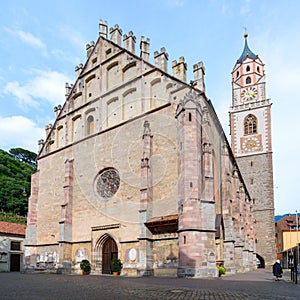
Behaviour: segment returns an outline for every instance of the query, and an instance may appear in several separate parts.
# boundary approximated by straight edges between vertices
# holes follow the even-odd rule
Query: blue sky
[[[225,131],[228,132],[228,111],[231,104],[231,70],[243,50],[245,26],[249,35],[248,42],[250,49],[262,59],[265,64],[267,83],[267,95],[273,101],[272,111],[274,182],[276,215],[296,211],[300,198],[297,187],[299,178],[300,158],[298,151],[300,147],[300,139],[298,134],[300,101],[298,91],[300,87],[300,62],[299,58],[300,40],[300,1],[294,0],[279,1],[257,0],[167,0],[137,1],[112,0],[58,1],[13,0],[0,2],[0,108],[0,148],[8,151],[11,148],[20,147],[37,152],[37,140],[45,138],[44,126],[54,121],[53,107],[64,102],[65,82],[73,83],[75,79],[74,67],[85,62],[86,56],[85,45],[91,41],[96,41],[99,33],[99,19],[107,21],[110,28],[119,23],[124,35],[132,30],[139,43],[141,35],[150,38],[150,61],[153,61],[153,52],[165,47],[169,55],[170,62],[184,56],[188,66],[188,81],[192,79],[192,65],[203,60],[206,70],[205,78],[207,94],[214,105]]]

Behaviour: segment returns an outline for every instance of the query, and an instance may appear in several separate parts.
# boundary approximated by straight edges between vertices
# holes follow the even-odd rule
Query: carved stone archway
[[[98,270],[103,274],[111,274],[110,263],[111,259],[117,257],[118,257],[118,248],[116,243],[114,239],[108,234],[105,234],[101,237],[100,237],[95,246],[95,262],[98,266]]]

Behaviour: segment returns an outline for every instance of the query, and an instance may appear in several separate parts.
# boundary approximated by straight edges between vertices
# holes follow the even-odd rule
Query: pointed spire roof
[[[247,43],[247,39],[248,35],[246,32],[244,35],[245,40],[245,44],[244,49],[240,57],[237,61],[238,63],[242,63],[246,58],[257,59],[258,57],[258,55],[255,55],[249,48],[248,44]]]

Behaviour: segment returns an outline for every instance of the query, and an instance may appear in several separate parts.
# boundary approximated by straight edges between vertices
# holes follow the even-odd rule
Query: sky
[[[299,57],[300,41],[300,1],[294,0],[156,0],[149,1],[139,0],[87,0],[83,1],[55,0],[50,1],[30,0],[0,1],[0,149],[7,150],[19,147],[38,153],[38,140],[45,139],[45,125],[54,122],[54,107],[65,102],[65,82],[75,83],[75,66],[86,61],[86,44],[97,40],[99,32],[99,20],[107,21],[109,29],[117,23],[125,34],[132,30],[136,37],[138,46],[141,35],[150,38],[150,62],[154,62],[153,53],[165,47],[169,55],[169,62],[184,56],[188,66],[188,82],[193,79],[192,65],[202,60],[206,69],[205,80],[207,96],[212,102],[229,140],[229,118],[228,113],[231,103],[231,71],[236,61],[243,51],[245,29],[248,34],[248,44],[251,50],[260,57],[265,64],[267,88],[267,96],[272,101],[272,132],[275,205],[275,214],[295,213],[300,210],[298,190],[298,184],[300,164],[300,139],[298,134],[300,102],[298,91],[300,87],[300,61]]]

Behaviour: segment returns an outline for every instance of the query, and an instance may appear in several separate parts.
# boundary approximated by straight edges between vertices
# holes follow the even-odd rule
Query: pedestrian
[[[275,277],[275,281],[279,281],[279,278],[281,278],[283,273],[282,266],[281,268],[280,260],[276,260],[276,261],[273,265],[273,274]]]

